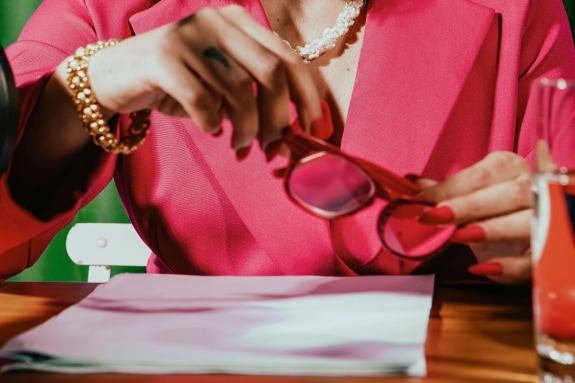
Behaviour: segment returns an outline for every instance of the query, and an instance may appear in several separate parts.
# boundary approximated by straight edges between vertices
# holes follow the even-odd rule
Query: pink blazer
[[[400,174],[417,173],[440,180],[498,150],[514,151],[529,159],[533,144],[535,127],[535,105],[528,89],[537,77],[575,78],[575,51],[561,0],[370,0],[362,51],[341,146],[347,152],[362,156]],[[0,181],[0,277],[12,276],[33,263],[56,232],[72,220],[77,210],[89,202],[113,176],[132,222],[153,251],[148,267],[148,271],[216,275],[352,274],[343,261],[360,273],[437,273],[442,280],[466,278],[465,266],[474,261],[471,253],[461,245],[426,263],[402,262],[382,250],[375,232],[375,208],[356,217],[328,222],[303,212],[286,199],[281,181],[271,176],[271,171],[283,163],[279,158],[268,165],[256,147],[247,159],[238,163],[228,149],[230,126],[224,126],[224,136],[217,139],[203,133],[189,120],[175,119],[156,113],[153,117],[151,133],[144,146],[127,157],[107,157],[96,174],[90,175],[87,190],[76,191],[77,205],[48,222],[40,222],[14,203],[6,186],[6,175]],[[46,77],[77,47],[99,39],[131,36],[184,17],[206,6],[219,7],[233,3],[242,4],[258,20],[270,27],[259,0],[129,0],[118,2],[99,0],[44,0],[17,42],[8,49],[20,91],[23,126]],[[566,158],[575,154],[575,128],[557,133]]]

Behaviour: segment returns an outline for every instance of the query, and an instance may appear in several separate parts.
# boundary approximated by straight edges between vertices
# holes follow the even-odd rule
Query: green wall
[[[43,0],[0,0],[0,44],[5,47],[16,39],[24,23],[30,15],[41,2]]]

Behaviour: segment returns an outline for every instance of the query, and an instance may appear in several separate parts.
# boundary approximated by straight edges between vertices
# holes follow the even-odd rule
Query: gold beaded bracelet
[[[85,129],[92,138],[95,144],[101,147],[108,152],[114,153],[129,154],[143,143],[150,127],[150,109],[130,113],[131,123],[125,136],[118,140],[104,118],[99,104],[92,91],[88,73],[89,60],[97,51],[119,43],[118,39],[99,41],[77,49],[74,55],[69,58],[67,63],[68,85],[73,94],[73,101]]]

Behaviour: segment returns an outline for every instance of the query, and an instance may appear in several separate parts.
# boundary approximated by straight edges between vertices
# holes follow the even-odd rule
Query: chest
[[[336,131],[342,131],[346,121],[357,75],[358,64],[360,57],[363,40],[363,29],[358,31],[354,42],[345,46],[344,51],[336,57],[329,58],[329,57],[316,63],[309,64],[316,85],[321,97],[330,104]]]
[[[354,86],[363,39],[366,16],[366,6],[361,0],[357,0],[351,6],[340,1],[326,0],[302,1],[296,3],[283,0],[261,0],[262,7],[265,13],[265,17],[271,29],[291,46],[300,48],[307,45],[328,47],[320,57],[314,59],[305,66],[312,75],[315,87],[318,91],[320,96],[330,104],[335,125],[336,131],[341,132],[345,123]],[[349,28],[341,27],[345,23]],[[330,40],[327,36],[335,39]]]

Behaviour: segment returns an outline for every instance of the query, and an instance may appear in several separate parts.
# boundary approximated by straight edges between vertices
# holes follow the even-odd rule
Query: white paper
[[[364,376],[393,375],[425,376],[424,346],[433,290],[433,276],[319,277],[315,276],[219,277],[167,275],[121,274],[95,289],[88,297],[37,327],[10,340],[0,351],[0,356],[12,359],[3,370],[26,369],[67,372],[203,373]]]

